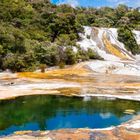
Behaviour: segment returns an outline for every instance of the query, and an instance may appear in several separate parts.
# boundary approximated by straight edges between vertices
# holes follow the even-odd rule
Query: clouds
[[[106,0],[111,3],[115,6],[120,5],[118,4],[122,4],[129,5],[130,1],[131,0]]]
[[[131,7],[136,7],[140,6],[140,0],[106,0],[109,2],[113,4],[114,3],[116,5],[121,4],[125,4]]]
[[[68,4],[72,6],[72,7],[76,7],[80,5],[78,1],[79,0],[59,0],[58,3],[59,4]]]
[[[107,0],[107,1],[115,3],[127,3],[131,0]]]
[[[73,7],[79,6],[83,6],[88,7],[88,6],[93,7],[97,7],[106,6],[115,7],[119,4],[125,4],[131,7],[136,7],[140,6],[140,0],[53,0],[51,1],[57,4],[68,4],[72,6]]]

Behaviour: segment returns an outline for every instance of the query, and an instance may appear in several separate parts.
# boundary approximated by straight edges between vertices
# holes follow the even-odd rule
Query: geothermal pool
[[[16,131],[29,130],[34,130],[32,131],[41,130],[53,130],[67,128],[104,128],[118,125],[131,119],[135,115],[140,114],[140,102],[124,100],[111,100],[103,98],[87,98],[73,97],[42,95],[35,96],[31,96],[19,97],[15,99],[7,100],[0,101],[0,135],[7,135],[12,133]],[[125,110],[135,110],[135,114],[127,114]]]

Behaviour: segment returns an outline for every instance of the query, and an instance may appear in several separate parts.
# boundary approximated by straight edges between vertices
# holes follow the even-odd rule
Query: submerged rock
[[[127,111],[126,109],[124,113],[127,114],[134,114],[136,111],[132,109],[127,109]]]

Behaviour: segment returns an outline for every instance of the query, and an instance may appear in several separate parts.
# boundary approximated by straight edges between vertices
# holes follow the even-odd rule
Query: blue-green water
[[[54,96],[29,96],[27,97],[21,97],[11,100],[0,101],[0,135],[7,135],[13,133],[14,131],[27,130],[51,130],[65,128],[86,128],[84,127],[93,128],[102,128],[109,127],[114,125],[118,125],[132,118],[133,115],[128,115],[123,112],[127,109],[133,109],[137,112],[134,115],[137,115],[140,111],[140,104],[139,102],[120,100],[107,100],[103,99],[91,98],[91,100],[84,101],[83,98],[74,97]]]

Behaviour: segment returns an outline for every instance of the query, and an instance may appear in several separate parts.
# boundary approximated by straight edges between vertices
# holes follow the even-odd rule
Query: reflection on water
[[[134,115],[128,115],[123,112],[127,109],[132,109],[136,111],[135,116],[140,110],[140,104],[139,102],[119,100],[109,100],[94,98],[89,98],[89,97],[85,99],[76,97],[53,96],[43,96],[33,96],[23,97],[17,98],[13,100],[0,101],[0,135],[5,135],[13,133],[14,131],[25,130],[51,130],[63,128],[83,128],[87,127],[92,128],[103,128],[108,127],[113,125],[117,125],[132,118]]]

